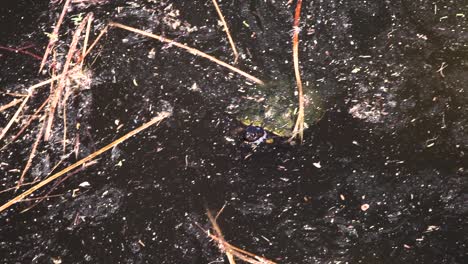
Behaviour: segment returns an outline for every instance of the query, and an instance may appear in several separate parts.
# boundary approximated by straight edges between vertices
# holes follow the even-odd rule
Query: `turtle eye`
[[[256,127],[256,133],[257,133],[259,137],[263,136],[264,132],[265,132],[263,128],[261,127]]]
[[[258,127],[252,126],[248,126],[245,130],[244,139],[247,141],[251,142],[256,141],[259,137],[259,132]]]

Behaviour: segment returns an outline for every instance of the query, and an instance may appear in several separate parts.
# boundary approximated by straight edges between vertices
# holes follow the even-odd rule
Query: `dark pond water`
[[[305,131],[305,143],[292,145],[280,140],[253,149],[242,141],[242,125],[228,111],[230,106],[255,86],[242,77],[174,47],[118,29],[111,29],[85,64],[92,83],[74,91],[67,107],[70,141],[68,154],[80,139],[79,155],[67,155],[60,167],[71,164],[148,120],[161,110],[173,109],[171,117],[101,156],[97,163],[69,177],[51,192],[62,196],[45,200],[27,212],[19,213],[34,203],[25,201],[0,213],[0,260],[5,263],[180,263],[229,263],[216,246],[195,224],[209,228],[205,207],[215,211],[226,205],[218,221],[227,240],[233,244],[281,263],[468,263],[468,176],[465,153],[468,149],[468,20],[468,6],[465,1],[368,1],[350,0],[304,1],[301,24],[300,60],[305,88],[316,89],[322,96],[327,111],[322,119]],[[108,21],[115,21],[159,34],[197,48],[227,62],[232,62],[231,52],[211,1],[88,1],[73,4],[63,26],[57,52],[58,59],[63,61],[75,27],[72,17],[92,11],[96,17],[94,38]],[[241,55],[238,67],[267,82],[295,82],[292,63],[291,32],[295,2],[267,0],[236,1],[224,0],[220,4]],[[41,56],[48,41],[45,32],[50,32],[64,4],[25,0],[4,2],[0,8],[0,46],[17,48],[32,45],[31,51]],[[25,93],[27,86],[48,78],[37,74],[40,61],[31,56],[2,49],[0,53],[0,104],[4,105],[14,99],[7,92]],[[15,186],[28,157],[40,123],[35,121],[24,137],[0,151],[0,178],[2,190]],[[59,117],[54,131],[55,139],[41,145],[26,181],[46,176],[63,157],[61,141],[63,122]],[[30,116],[50,92],[46,88],[37,92],[24,112]],[[15,106],[0,114],[0,126],[4,127],[14,113]],[[0,200],[3,204],[23,190],[0,193]],[[34,195],[39,197],[47,194],[53,185]],[[18,132],[18,124],[10,134]],[[79,196],[71,195],[77,188]]]

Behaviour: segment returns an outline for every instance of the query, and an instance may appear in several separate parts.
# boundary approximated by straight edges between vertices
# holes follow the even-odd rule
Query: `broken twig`
[[[217,2],[217,0],[212,0],[219,17],[222,23],[227,36],[229,42],[233,52],[234,56],[234,64],[236,64],[238,60],[239,55],[234,42],[230,33],[229,27],[228,26],[226,22],[219,6]]]
[[[183,49],[195,55],[205,58],[214,62],[221,66],[229,69],[245,77],[258,84],[263,84],[265,83],[261,80],[237,68],[218,59],[199,50],[177,42],[173,40],[157,35],[138,29],[121,24],[112,22],[108,24],[110,26],[117,27],[123,29],[136,33],[152,38],[156,39],[162,42],[170,44]]]
[[[58,35],[60,27],[67,12],[69,4],[70,4],[70,0],[66,0],[60,16],[58,21],[55,26],[53,32],[49,37],[49,42],[48,44],[40,65],[39,72],[41,72],[44,66],[49,54],[52,50],[55,43],[58,39]]]
[[[169,112],[162,112],[157,116],[153,118],[153,119],[139,127],[133,130],[109,144],[95,152],[75,163],[56,173],[35,185],[29,189],[1,206],[0,207],[0,212],[5,210],[14,204],[20,201],[34,192],[39,189],[56,179],[78,167],[85,163],[89,162],[103,153],[109,150],[144,130],[155,124],[159,124],[163,120],[171,115]]]
[[[53,122],[56,108],[58,104],[63,90],[66,84],[67,75],[69,70],[70,65],[78,43],[79,38],[86,24],[88,19],[92,18],[92,12],[85,17],[76,30],[69,48],[68,54],[63,68],[64,68],[58,83],[57,87],[54,92],[50,101],[48,119],[46,123],[46,128],[44,136],[44,140],[47,141],[50,139]]]
[[[293,53],[294,69],[297,87],[298,91],[299,105],[298,109],[296,122],[293,130],[291,139],[295,138],[295,137],[299,136],[301,142],[303,141],[304,119],[304,98],[303,89],[299,67],[299,52],[298,48],[299,44],[299,35],[300,29],[299,25],[302,0],[298,0],[296,5],[294,21],[293,32]]]

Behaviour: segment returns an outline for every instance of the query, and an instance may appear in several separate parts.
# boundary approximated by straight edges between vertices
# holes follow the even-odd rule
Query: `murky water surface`
[[[468,177],[465,153],[468,148],[468,93],[465,87],[468,79],[468,6],[462,1],[304,1],[300,37],[300,59],[305,89],[316,89],[321,96],[327,113],[306,131],[304,144],[291,145],[278,137],[273,144],[263,144],[254,149],[242,141],[243,126],[230,112],[233,103],[256,85],[243,77],[179,49],[120,29],[110,29],[85,64],[90,83],[74,90],[67,106],[69,137],[68,153],[80,142],[79,154],[66,156],[61,167],[71,164],[148,120],[160,111],[172,109],[171,117],[101,156],[96,163],[72,175],[49,192],[52,184],[32,197],[58,194],[23,213],[34,201],[21,202],[0,214],[0,260],[7,263],[229,263],[217,247],[196,225],[209,228],[205,207],[215,211],[226,205],[218,220],[228,242],[281,263],[468,263]],[[107,22],[115,21],[164,36],[197,48],[227,62],[232,62],[231,50],[211,1],[84,1],[72,4],[62,29],[56,56],[63,61],[75,27],[73,21],[80,13],[95,12],[93,40]],[[291,33],[295,2],[266,0],[224,1],[219,2],[240,53],[238,67],[267,82],[295,82],[292,63]],[[0,46],[17,48],[32,45],[31,51],[42,57],[48,36],[64,4],[27,0],[7,2],[0,8]],[[40,61],[31,56],[2,49],[0,53],[0,104],[4,105],[13,99],[9,93],[25,93],[26,87],[47,78],[36,74]],[[0,152],[0,178],[2,190],[16,185],[40,124],[35,121],[25,135]],[[26,182],[45,177],[63,157],[61,141],[64,120],[58,118],[53,140],[40,146]],[[48,87],[37,92],[25,112],[30,116],[48,95]],[[0,114],[0,126],[4,127],[14,114],[14,107]],[[0,193],[2,204],[23,190]]]

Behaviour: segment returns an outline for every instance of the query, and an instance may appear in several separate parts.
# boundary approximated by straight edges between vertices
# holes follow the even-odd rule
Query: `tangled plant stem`
[[[299,34],[300,30],[299,25],[301,8],[302,4],[302,0],[298,0],[295,11],[293,30],[293,53],[294,69],[296,81],[298,92],[298,100],[299,104],[298,109],[296,122],[293,131],[291,139],[292,139],[298,136],[301,142],[303,141],[304,119],[304,95],[299,66]]]

